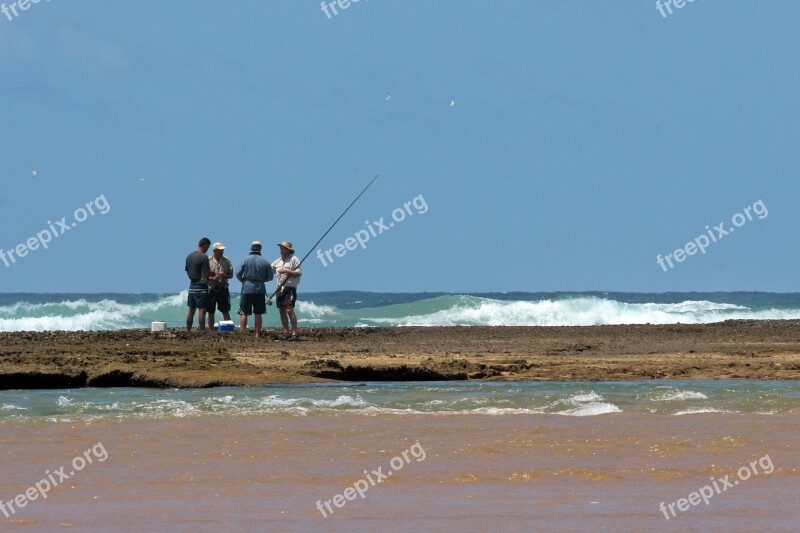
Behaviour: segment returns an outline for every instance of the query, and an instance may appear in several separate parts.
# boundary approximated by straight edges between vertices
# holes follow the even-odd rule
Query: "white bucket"
[[[167,330],[167,324],[166,322],[154,321],[151,325],[151,332],[163,332]]]

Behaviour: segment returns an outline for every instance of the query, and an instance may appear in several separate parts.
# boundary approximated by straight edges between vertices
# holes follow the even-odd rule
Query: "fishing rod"
[[[377,174],[341,214],[316,243],[310,248],[308,253],[303,258],[295,269],[291,270],[297,270],[307,258],[350,209],[358,200],[372,185],[378,178],[381,174]],[[272,299],[282,288],[288,279],[288,274],[284,274],[285,277],[282,283],[277,284],[276,289],[268,299],[267,305],[272,305]]]

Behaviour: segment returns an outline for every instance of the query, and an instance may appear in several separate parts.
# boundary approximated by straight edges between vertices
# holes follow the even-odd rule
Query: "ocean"
[[[0,528],[45,531],[72,529],[80,531],[521,531],[797,531],[800,526],[796,488],[800,480],[800,382],[756,380],[665,380],[597,382],[366,382],[195,389],[97,388],[0,391],[0,451],[4,458],[0,483]],[[579,293],[399,294],[342,292],[302,294],[298,312],[302,326],[405,326],[665,324],[800,318],[800,294],[740,293]],[[0,294],[0,331],[99,330],[146,328],[156,319],[181,328],[185,317],[185,294]],[[275,326],[275,310],[270,308],[265,325]]]
[[[629,293],[595,292],[449,294],[445,293],[381,293],[347,292],[300,293],[297,310],[301,326],[369,327],[374,326],[582,326],[616,324],[692,324],[720,322],[731,319],[767,320],[800,318],[800,293],[723,292],[709,293]],[[153,321],[165,321],[171,328],[184,325],[186,310],[186,291],[176,294],[0,294],[0,331],[105,330],[148,328]],[[277,321],[276,309],[268,308],[265,326],[275,326]],[[234,310],[238,304],[238,297],[234,297]]]

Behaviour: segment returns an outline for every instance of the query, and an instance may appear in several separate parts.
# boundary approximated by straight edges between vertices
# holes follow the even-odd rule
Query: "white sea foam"
[[[260,406],[269,409],[275,409],[286,408],[291,407],[296,405],[302,401],[302,399],[285,399],[281,398],[276,395],[272,395],[262,398],[260,401]]]
[[[673,416],[678,416],[695,414],[716,413],[731,413],[731,411],[722,410],[711,408],[695,408],[691,409],[683,410],[673,413]]]
[[[316,319],[323,318],[335,318],[340,316],[339,310],[332,306],[314,304],[313,302],[306,302],[301,300],[297,302],[297,310],[298,314],[309,316]]]
[[[190,403],[182,400],[174,399],[163,399],[151,402],[144,406],[144,411],[157,418],[168,417],[181,417],[199,416],[205,413]]]
[[[231,404],[233,400],[233,396],[229,395],[226,396],[213,398],[214,401],[229,405]]]
[[[544,411],[540,409],[512,408],[485,407],[472,410],[468,412],[474,414],[497,415],[528,414],[534,414],[539,415],[544,414]]]
[[[700,392],[690,391],[673,391],[653,398],[653,401],[679,401],[686,400],[705,399],[709,399],[706,395]]]
[[[604,397],[593,390],[587,393],[583,392],[574,395],[564,400],[556,400],[549,405],[547,413],[568,416],[595,416],[604,414],[622,412],[619,407],[606,401]]]
[[[593,391],[589,392],[591,393],[585,394],[579,394],[570,398],[569,397],[569,401],[578,403],[602,401],[604,398]]]
[[[591,402],[564,411],[553,413],[555,414],[567,416],[576,416],[580,417],[587,416],[595,416],[605,414],[622,412],[622,410],[614,404],[602,402]]]
[[[326,399],[318,400],[306,399],[306,401],[317,407],[322,407],[335,408],[339,407],[362,408],[369,406],[369,403],[359,396],[353,397],[346,395],[342,395],[334,400],[324,400]]]
[[[187,290],[179,294],[165,297],[153,302],[133,304],[124,304],[108,299],[97,302],[89,302],[84,299],[54,303],[34,304],[19,302],[12,305],[0,307],[0,331],[49,331],[62,330],[71,331],[94,330],[110,330],[144,326],[151,321],[148,316],[181,308],[185,304]]]
[[[490,326],[581,326],[615,324],[641,324],[710,323],[733,319],[800,319],[800,310],[771,310],[754,311],[742,306],[701,301],[687,301],[675,304],[658,304],[654,303],[634,304],[591,297],[584,297],[560,300],[522,301],[503,301],[465,296],[458,304],[446,309],[423,315],[416,315],[394,318],[378,318],[364,319],[378,325],[423,326],[485,325]]]
[[[383,414],[402,415],[412,415],[433,414],[433,413],[406,408],[406,409],[371,406],[370,406],[359,412],[362,414],[374,416]]]
[[[395,306],[349,310],[302,301],[298,302],[299,320],[308,325],[334,325],[362,327],[387,326],[444,326],[459,325],[560,326],[571,325],[705,323],[717,322],[729,319],[800,319],[800,309],[771,309],[756,311],[742,306],[701,301],[689,301],[673,304],[632,304],[594,297],[577,297],[565,299],[530,301],[504,301],[468,296],[446,296],[428,300]],[[187,291],[163,297],[151,302],[127,304],[110,299],[94,302],[83,299],[40,304],[20,302],[0,307],[0,331],[105,330],[148,327],[153,320],[165,321],[172,326],[184,323]]]
[[[57,400],[56,403],[59,407],[67,407],[72,406],[74,405],[73,400],[66,396],[61,395]]]
[[[446,405],[447,401],[446,403],[444,400],[429,400],[431,401],[424,402],[423,405],[433,407],[433,406],[437,406]]]

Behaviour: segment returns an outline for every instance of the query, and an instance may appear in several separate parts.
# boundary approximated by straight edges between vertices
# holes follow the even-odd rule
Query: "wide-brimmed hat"
[[[225,246],[220,242],[216,242],[218,243],[214,243],[212,249],[215,250],[225,250]]]
[[[276,244],[289,250],[290,252],[294,253],[294,251],[292,243],[288,241],[283,241],[283,242]]]

